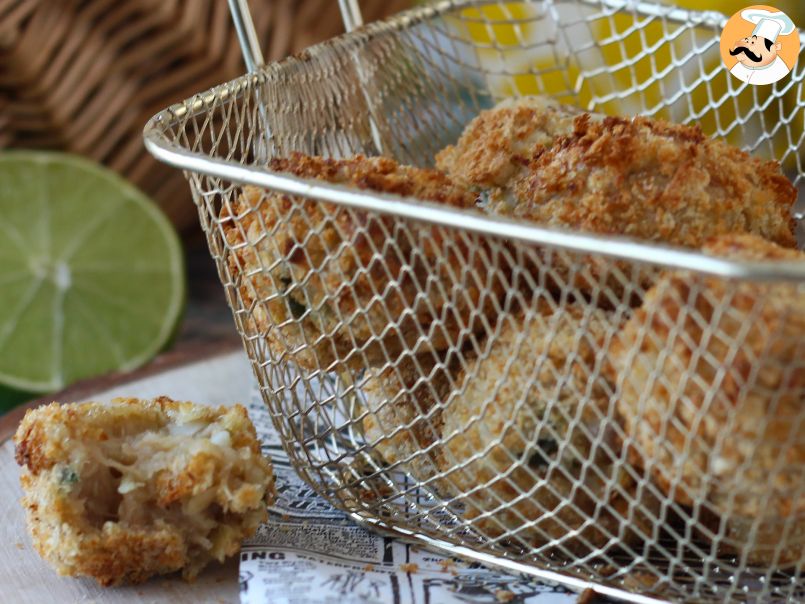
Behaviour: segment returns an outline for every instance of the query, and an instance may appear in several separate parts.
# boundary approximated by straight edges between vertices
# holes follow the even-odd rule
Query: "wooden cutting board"
[[[24,514],[20,504],[19,468],[14,460],[14,447],[11,438],[25,410],[21,408],[0,418],[0,587],[0,601],[18,604],[73,603],[113,604],[122,603],[171,604],[200,603],[229,604],[238,602],[238,562],[236,557],[221,565],[210,565],[194,583],[187,583],[177,576],[152,580],[142,585],[113,588],[100,588],[94,580],[60,577],[41,559],[33,548],[24,521]],[[75,402],[85,400],[107,401],[117,396],[150,397],[164,394],[176,399],[214,405],[228,405],[249,400],[253,378],[246,356],[240,349],[228,343],[222,351],[221,346],[204,348],[193,353],[166,358],[133,374],[114,376],[85,383],[51,398],[60,402]],[[44,401],[40,400],[26,406],[33,406]]]

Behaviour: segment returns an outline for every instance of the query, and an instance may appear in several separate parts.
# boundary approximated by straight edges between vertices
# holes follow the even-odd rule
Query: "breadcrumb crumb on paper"
[[[438,562],[439,566],[441,567],[443,571],[448,572],[455,568],[455,562],[450,559],[445,559]]]
[[[94,577],[102,586],[142,582],[154,575],[181,571],[185,579],[192,579],[212,560],[221,561],[239,551],[241,541],[255,532],[260,523],[267,519],[267,504],[274,499],[274,480],[271,462],[262,456],[253,426],[243,406],[213,408],[161,397],[151,400],[117,399],[111,403],[52,404],[28,411],[15,434],[16,460],[22,467],[23,505],[35,549],[62,575]]]
[[[498,602],[505,603],[510,602],[515,599],[516,595],[512,592],[507,590],[500,590],[495,593],[495,596]]]

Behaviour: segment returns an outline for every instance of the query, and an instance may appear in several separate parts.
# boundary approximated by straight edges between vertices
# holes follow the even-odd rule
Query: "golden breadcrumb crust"
[[[483,111],[468,124],[456,144],[447,147],[436,155],[436,166],[461,183],[482,188],[501,187],[522,173],[535,153],[540,149],[551,146],[558,137],[572,133],[574,117],[582,111],[570,105],[562,104],[541,95],[506,99],[490,109]]]
[[[442,430],[441,411],[448,396],[456,387],[456,380],[461,361],[459,354],[452,353],[437,356],[423,355],[416,357],[404,356],[396,364],[379,370],[369,369],[362,389],[368,413],[363,420],[364,435],[367,443],[389,464],[397,464],[418,480],[426,481],[436,473],[436,458]]]
[[[512,316],[502,319],[500,333],[489,351],[473,365],[463,393],[450,401],[443,411],[443,446],[440,467],[446,474],[444,491],[452,492],[466,507],[466,517],[475,529],[490,539],[502,538],[532,547],[542,547],[554,540],[564,552],[587,553],[612,541],[634,542],[645,529],[650,517],[639,510],[648,508],[644,500],[630,517],[628,503],[636,499],[634,480],[614,465],[622,448],[612,427],[615,421],[609,408],[611,387],[600,373],[608,342],[617,328],[613,315],[602,310],[570,306],[564,311],[544,302],[533,317]]]
[[[436,156],[437,166],[459,182],[485,190],[478,206],[488,214],[530,221],[553,228],[630,237],[641,240],[698,249],[709,237],[727,234],[754,233],[788,248],[795,245],[792,211],[797,191],[782,173],[778,162],[759,160],[721,141],[705,137],[699,127],[670,124],[657,119],[608,117],[587,113],[544,97],[525,97],[506,100],[471,121],[455,146],[449,146]],[[653,281],[657,274],[649,268],[592,255],[544,255],[526,268],[533,273],[544,272],[552,289],[575,288],[586,294],[603,287],[610,302],[621,300],[627,281],[638,285],[638,297]]]
[[[619,235],[698,249],[710,237],[728,234],[753,233],[786,247],[796,246],[792,209],[797,197],[796,189],[782,173],[778,162],[757,159],[721,141],[706,137],[698,126],[679,125],[642,117],[632,118],[608,117],[599,122],[585,115],[575,118],[573,132],[535,155],[530,164],[528,174],[513,185],[513,200],[505,199],[490,206],[492,212],[534,221],[546,225],[602,234]]]
[[[650,468],[658,485],[670,496],[686,506],[706,502],[720,521],[726,524],[724,551],[746,551],[750,561],[765,564],[793,564],[805,558],[805,438],[805,288],[795,283],[734,281],[683,272],[667,272],[648,293],[643,305],[627,323],[613,349],[612,362],[619,384],[619,410],[628,432],[637,443],[635,462]],[[805,262],[805,254],[780,247],[753,235],[736,235],[713,239],[703,247],[710,254],[737,259]],[[749,543],[751,525],[758,531],[754,542]]]
[[[782,173],[778,162],[759,160],[721,141],[705,137],[698,126],[678,125],[644,117],[624,118],[586,114],[574,117],[572,131],[565,136],[557,136],[551,145],[540,146],[518,178],[509,181],[506,186],[490,191],[483,209],[489,214],[530,221],[553,228],[604,235],[626,236],[643,241],[698,249],[710,237],[729,234],[753,233],[787,247],[796,246],[792,209],[797,197],[795,188]],[[637,300],[658,276],[652,267],[595,255],[544,253],[528,270],[533,273],[545,272],[554,289],[576,288],[586,295],[600,289],[612,303],[632,303],[626,284],[634,285]]]
[[[501,288],[495,266],[497,261],[479,237],[473,246],[469,236],[445,229],[407,222],[393,217],[362,212],[311,199],[305,199],[246,187],[234,207],[221,213],[229,250],[229,265],[233,280],[258,332],[266,336],[274,354],[280,357],[290,352],[291,359],[309,369],[327,369],[336,363],[359,367],[393,360],[403,349],[441,350],[476,328],[470,318],[497,296]],[[358,156],[340,161],[296,154],[286,159],[273,159],[268,168],[298,176],[435,202],[459,208],[474,208],[475,196],[437,171],[402,166],[390,159]]]
[[[17,462],[24,468],[21,481],[25,495],[22,501],[35,548],[61,575],[94,577],[102,586],[141,582],[154,575],[180,571],[191,580],[208,562],[236,554],[243,539],[254,534],[259,524],[267,519],[267,504],[275,497],[271,463],[262,456],[254,428],[243,406],[213,408],[161,397],[153,400],[117,399],[111,403],[51,404],[27,412],[15,435]]]

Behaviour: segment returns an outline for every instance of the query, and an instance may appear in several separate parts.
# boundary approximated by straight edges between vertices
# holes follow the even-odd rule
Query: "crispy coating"
[[[417,357],[403,356],[397,364],[380,369],[370,369],[365,378],[362,389],[368,413],[363,420],[364,435],[368,444],[389,464],[394,464],[407,471],[417,480],[425,481],[431,478],[437,471],[438,442],[442,432],[442,408],[450,393],[455,390],[462,356],[454,352],[441,355],[421,355]]]
[[[478,207],[490,214],[535,222],[544,226],[607,235],[615,235],[697,249],[710,237],[727,234],[754,233],[788,248],[796,245],[792,209],[797,191],[783,174],[777,162],[759,160],[719,140],[707,138],[697,126],[683,126],[643,117],[631,119],[590,114],[541,96],[507,100],[473,119],[457,143],[437,154],[437,166],[456,180],[484,190]],[[627,281],[647,289],[657,276],[653,271],[594,255],[560,256],[543,254],[527,268],[533,273],[550,270],[550,285],[557,289],[573,286],[585,294],[602,286],[619,301]]]
[[[667,243],[697,249],[708,239],[717,235],[753,233],[786,247],[796,246],[792,209],[797,197],[796,189],[782,173],[778,162],[759,160],[721,141],[706,137],[698,126],[678,125],[643,117],[629,118],[609,117],[600,122],[585,115],[575,119],[573,132],[534,157],[525,176],[512,185],[512,196],[502,195],[489,206],[491,212],[534,221],[544,225],[609,235],[623,235],[647,241]]]
[[[482,112],[468,124],[457,143],[447,147],[436,155],[436,166],[459,182],[472,186],[483,188],[502,187],[526,169],[529,161],[538,150],[551,146],[558,137],[567,135],[573,132],[574,117],[580,114],[581,110],[566,104],[562,104],[543,96],[525,96],[527,97],[505,99],[493,108]]]
[[[280,357],[290,350],[292,359],[307,369],[329,369],[338,364],[354,367],[382,364],[396,358],[401,351],[411,349],[417,353],[443,349],[478,327],[470,320],[502,291],[493,254],[478,237],[472,246],[468,237],[443,228],[431,228],[388,216],[356,211],[316,200],[294,197],[246,186],[233,211],[225,209],[222,215],[233,279],[253,321],[252,328],[265,335],[275,355]],[[289,158],[272,160],[270,169],[303,177],[425,200],[459,208],[474,208],[475,196],[439,172],[403,166],[390,159],[358,156],[340,161],[295,154]]]
[[[613,314],[597,309],[568,306],[565,311],[543,303],[534,316],[510,316],[502,319],[500,332],[487,354],[482,354],[466,380],[464,392],[449,403],[443,411],[443,450],[440,462],[448,487],[466,507],[466,517],[475,529],[488,538],[502,538],[534,547],[553,546],[575,553],[587,553],[614,541],[634,542],[644,530],[649,517],[645,500],[631,515],[628,511],[629,501],[637,498],[634,479],[614,466],[621,449],[609,408],[611,388],[600,372],[608,342],[617,328]]]
[[[628,322],[613,349],[612,361],[619,384],[619,409],[628,432],[637,444],[636,462],[651,470],[657,483],[671,497],[686,505],[705,504],[725,526],[723,552],[745,553],[750,561],[770,565],[794,564],[805,560],[805,391],[805,288],[794,283],[766,283],[730,280],[670,271],[650,290],[642,306]],[[737,259],[805,262],[805,254],[780,247],[753,235],[736,235],[713,239],[704,248],[708,253]],[[749,534],[754,524],[757,536]]]
[[[27,412],[15,435],[17,461],[24,469],[21,479],[28,524],[36,550],[62,575],[94,577],[102,586],[141,582],[152,576],[182,570],[184,578],[193,579],[206,564],[236,554],[243,539],[254,534],[259,524],[267,519],[267,504],[274,499],[272,464],[262,456],[253,426],[243,406],[213,408],[161,397],[153,400],[117,399],[110,405],[87,403],[62,405],[54,403]]]
[[[628,118],[583,115],[574,118],[572,133],[556,139],[553,145],[539,148],[522,176],[489,193],[483,210],[491,214],[532,221],[548,227],[606,235],[626,236],[648,242],[698,249],[710,237],[729,234],[753,233],[786,247],[795,247],[795,223],[791,212],[797,197],[796,189],[782,173],[778,162],[759,160],[738,149],[704,135],[698,126],[678,125],[644,117]],[[623,294],[627,283],[637,286],[637,301],[658,276],[650,267],[610,259],[597,255],[543,255],[528,269],[532,272],[551,269],[554,288],[574,287],[586,295],[599,288],[615,303],[631,303],[630,294]]]

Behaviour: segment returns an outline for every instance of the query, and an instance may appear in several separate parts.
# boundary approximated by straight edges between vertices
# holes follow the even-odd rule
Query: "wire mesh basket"
[[[438,2],[360,29],[204,93],[157,114],[145,128],[146,145],[158,158],[183,169],[262,394],[296,470],[318,493],[362,523],[452,554],[634,601],[797,601],[805,599],[805,267],[800,263],[721,258],[692,250],[547,228],[444,204],[405,186],[381,194],[355,180],[330,182],[287,173],[282,163],[296,152],[330,158],[386,156],[412,166],[427,167],[477,113],[512,95],[543,94],[590,111],[628,115],[641,114],[701,125],[706,134],[728,140],[758,156],[776,158],[796,186],[803,180],[803,68],[772,87],[751,87],[734,80],[720,63],[718,38],[725,17],[641,2],[607,0],[479,1]],[[260,63],[247,20],[236,12],[248,61]],[[366,159],[391,179],[402,169]]]

